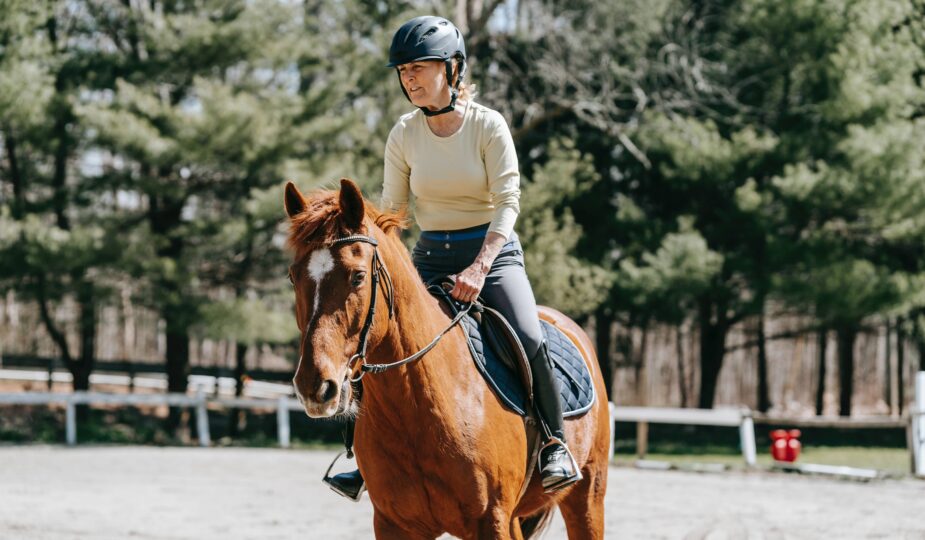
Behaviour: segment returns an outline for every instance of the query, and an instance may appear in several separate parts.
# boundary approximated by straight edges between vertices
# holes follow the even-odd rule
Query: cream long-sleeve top
[[[414,194],[415,218],[422,231],[458,230],[489,223],[489,232],[497,232],[506,238],[510,237],[519,211],[520,181],[518,162],[512,137],[506,122],[500,113],[471,101],[465,112],[462,126],[447,138],[435,135],[427,124],[425,115],[419,109],[402,116],[391,131],[386,146],[382,208],[397,209],[408,206],[410,195]]]

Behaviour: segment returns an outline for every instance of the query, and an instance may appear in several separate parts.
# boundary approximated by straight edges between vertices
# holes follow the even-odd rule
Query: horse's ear
[[[286,211],[289,217],[293,218],[297,215],[305,211],[306,207],[306,202],[303,196],[293,182],[288,181],[285,188],[284,203]]]
[[[344,223],[349,230],[354,231],[358,230],[362,223],[365,212],[364,200],[361,192],[358,186],[349,179],[345,178],[341,179],[341,187],[339,197],[339,204]]]

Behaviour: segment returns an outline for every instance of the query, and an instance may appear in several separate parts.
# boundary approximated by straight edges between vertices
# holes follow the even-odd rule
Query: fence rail
[[[75,445],[77,441],[76,406],[83,404],[98,404],[132,406],[175,406],[195,409],[197,430],[200,446],[211,445],[209,430],[208,409],[275,409],[277,413],[277,428],[279,444],[283,447],[290,447],[290,411],[302,411],[304,407],[296,400],[283,395],[274,400],[249,397],[216,397],[199,390],[195,395],[177,394],[115,394],[95,392],[56,393],[34,392],[0,394],[0,404],[43,405],[64,405],[66,409],[66,441],[68,445]],[[704,410],[619,407],[610,404],[611,424],[615,421],[635,421],[645,426],[649,422],[730,426],[739,427],[742,440],[743,454],[748,465],[755,465],[754,427],[748,410]]]
[[[90,375],[90,385],[124,386],[130,388],[142,388],[162,391],[167,389],[167,375],[153,373],[143,376],[132,374],[95,373]],[[49,377],[53,383],[70,384],[73,380],[70,373],[58,371],[50,373],[46,371],[11,369],[0,369],[0,380],[48,383]],[[210,375],[193,375],[188,376],[188,384],[193,389],[209,393],[233,395],[236,389],[236,379],[229,377],[218,377]],[[274,398],[293,395],[292,385],[248,379],[244,385],[244,395],[260,398]]]
[[[909,441],[912,448],[913,471],[917,476],[925,478],[925,371],[921,371],[916,374],[915,389],[915,409],[911,412],[910,419]]]
[[[200,446],[206,447],[211,445],[208,414],[209,407],[220,408],[276,409],[278,421],[278,439],[281,447],[290,447],[289,410],[302,410],[301,406],[296,400],[283,396],[275,400],[251,398],[231,398],[213,397],[200,390],[193,396],[175,393],[155,394],[114,394],[95,392],[53,393],[39,392],[7,393],[0,394],[0,405],[65,405],[65,423],[66,443],[71,446],[77,444],[76,406],[84,404],[98,404],[132,406],[170,406],[191,408],[195,410],[197,431]]]
[[[751,411],[747,408],[735,409],[718,409],[712,410],[698,409],[657,408],[641,407],[612,407],[612,417],[613,421],[637,422],[637,454],[640,458],[644,458],[647,452],[648,440],[648,423],[655,423],[693,425],[703,425],[727,427],[738,427],[740,436],[740,445],[746,465],[751,466],[756,466],[756,448],[754,424]]]
[[[0,393],[0,405],[65,405],[66,443],[72,446],[77,443],[76,406],[86,404],[97,404],[131,406],[171,406],[195,409],[198,440],[201,446],[211,446],[208,409],[228,409],[277,410],[277,435],[280,446],[287,449],[290,445],[290,411],[302,411],[303,407],[298,401],[287,396],[270,399],[251,397],[225,397],[209,394],[200,389],[194,395],[170,393],[148,394],[115,394],[96,392],[53,393],[39,392]],[[649,423],[738,427],[743,458],[748,466],[756,465],[756,451],[753,413],[748,409],[718,409],[714,410],[635,407],[620,407],[610,403],[611,427],[616,422],[637,422],[637,451],[642,458],[646,451]],[[910,449],[912,454],[913,473],[925,478],[925,371],[917,374],[915,407],[910,411],[908,420]]]

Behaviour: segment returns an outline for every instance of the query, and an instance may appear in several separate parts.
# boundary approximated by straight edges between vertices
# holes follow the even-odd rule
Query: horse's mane
[[[361,232],[347,230],[340,219],[339,191],[319,190],[305,196],[305,210],[291,218],[287,247],[298,254],[308,246],[327,244],[340,237]],[[397,232],[406,228],[408,222],[405,210],[382,212],[364,197],[364,215],[386,234]]]

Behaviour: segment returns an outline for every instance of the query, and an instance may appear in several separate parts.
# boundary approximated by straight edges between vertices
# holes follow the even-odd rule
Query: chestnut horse
[[[597,398],[588,413],[565,420],[567,438],[584,480],[552,494],[544,494],[536,467],[528,468],[528,448],[533,442],[520,416],[504,408],[475,368],[461,328],[450,331],[421,360],[379,373],[369,373],[363,380],[363,399],[357,406],[350,379],[359,376],[362,363],[351,360],[368,336],[368,356],[378,362],[392,362],[412,355],[427,346],[451,321],[436,300],[427,292],[398,234],[405,220],[397,214],[381,213],[364,199],[355,183],[344,179],[340,191],[319,192],[306,199],[290,181],[285,188],[285,207],[290,219],[289,246],[295,254],[289,273],[296,293],[296,318],[301,332],[300,357],[293,383],[308,415],[314,418],[357,413],[355,432],[355,454],[374,508],[374,528],[377,539],[434,539],[446,532],[463,539],[517,539],[533,537],[545,524],[553,508],[558,504],[572,539],[602,539],[610,430],[605,388],[590,339],[578,325],[553,309],[541,307],[539,316],[562,329],[579,348],[592,374]],[[375,273],[391,275],[389,287],[376,286]],[[368,316],[376,294],[381,309]],[[527,491],[521,492],[528,473],[533,476]]]

